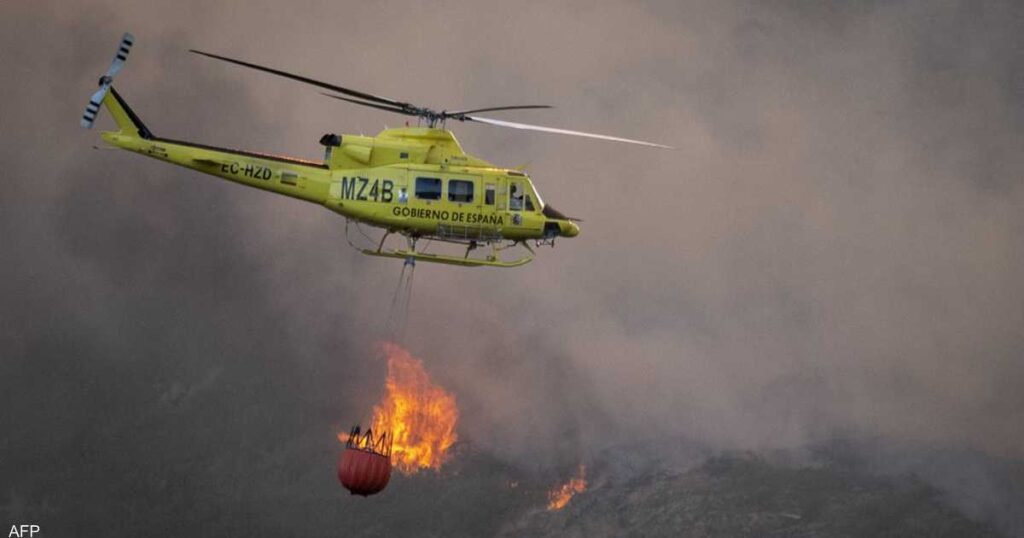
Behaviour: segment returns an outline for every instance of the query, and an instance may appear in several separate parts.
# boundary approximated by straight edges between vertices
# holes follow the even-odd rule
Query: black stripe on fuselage
[[[214,151],[243,156],[256,158],[322,169],[328,169],[325,164],[315,162],[302,159],[278,156],[230,148],[206,145],[185,141],[156,137],[152,139],[155,142],[162,142],[189,147]]]

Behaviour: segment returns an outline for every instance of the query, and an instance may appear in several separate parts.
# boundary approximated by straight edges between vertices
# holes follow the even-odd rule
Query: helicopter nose
[[[580,228],[577,224],[571,221],[564,221],[559,223],[560,233],[563,237],[574,237],[578,236],[580,232]]]

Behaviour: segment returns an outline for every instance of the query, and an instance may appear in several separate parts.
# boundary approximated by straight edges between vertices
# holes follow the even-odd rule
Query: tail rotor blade
[[[105,74],[101,77],[99,82],[100,88],[92,96],[80,121],[81,126],[85,128],[91,128],[98,114],[104,98],[111,87],[113,78],[124,66],[131,48],[135,40],[134,36],[130,33],[126,32],[123,36],[119,44],[118,49],[111,64]]]
[[[106,73],[105,77],[113,78],[122,69],[126,62],[127,57],[134,42],[134,36],[130,33],[125,33],[119,45],[119,47],[111,64]]]
[[[91,128],[97,116],[104,98],[110,87],[110,83],[108,82],[102,85],[98,91],[94,93],[86,107],[84,114],[80,122],[81,126],[85,128]]]

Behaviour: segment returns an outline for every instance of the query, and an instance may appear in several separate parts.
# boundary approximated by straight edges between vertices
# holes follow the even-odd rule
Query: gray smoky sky
[[[885,439],[1024,460],[1024,188],[1024,5],[1014,2],[419,2],[65,2],[0,2],[0,166],[0,392],[2,399],[0,494],[60,511],[71,498],[86,521],[101,525],[105,499],[159,491],[213,501],[225,491],[256,491],[258,478],[302,454],[316,454],[295,472],[322,476],[322,489],[333,492],[334,433],[367,416],[380,393],[385,366],[372,355],[401,265],[361,256],[345,245],[342,219],[328,211],[125,153],[93,150],[99,134],[78,128],[78,119],[123,30],[138,40],[115,86],[155,133],[175,138],[318,159],[322,133],[374,133],[405,118],[329,100],[309,87],[191,55],[189,47],[225,54],[439,109],[547,102],[558,108],[507,115],[521,121],[657,141],[679,148],[668,151],[460,124],[453,127],[467,151],[503,166],[526,166],[546,202],[583,220],[582,233],[515,271],[418,266],[406,344],[460,401],[460,435],[497,458],[528,467],[570,466],[602,449],[639,439],[686,437],[715,449],[760,450],[803,447],[837,438]],[[193,459],[213,462],[201,476],[181,470]],[[96,131],[113,125],[104,110]]]

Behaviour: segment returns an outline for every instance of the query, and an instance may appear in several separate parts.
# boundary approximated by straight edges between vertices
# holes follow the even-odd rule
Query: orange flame
[[[432,382],[424,369],[422,362],[396,343],[384,342],[379,346],[388,360],[388,372],[385,384],[385,395],[381,403],[375,406],[372,427],[374,432],[388,432],[392,437],[392,465],[405,474],[413,474],[422,469],[430,468],[438,470],[447,458],[446,452],[457,440],[455,428],[459,415],[454,396]]]
[[[585,476],[585,467],[581,462],[578,472],[578,476],[572,478],[566,483],[548,492],[549,501],[548,506],[548,511],[555,511],[560,510],[565,507],[575,494],[585,491],[587,487],[587,482]]]

